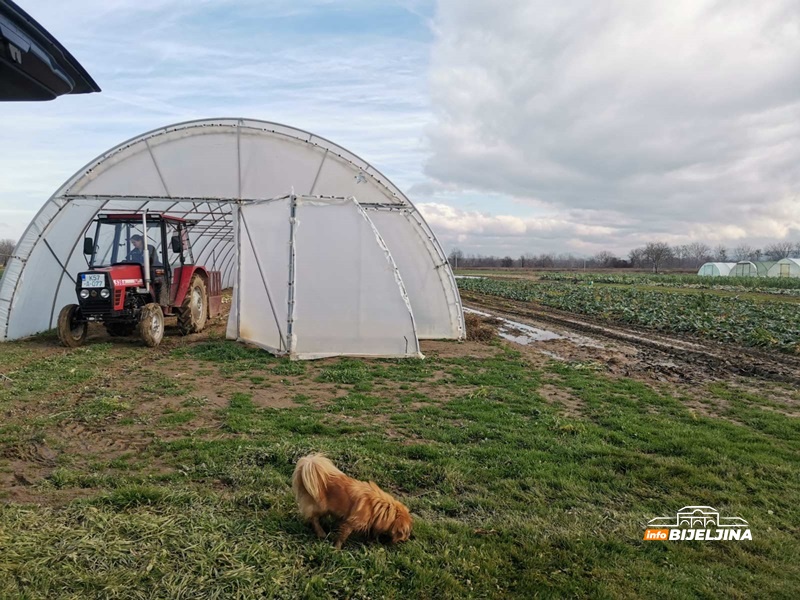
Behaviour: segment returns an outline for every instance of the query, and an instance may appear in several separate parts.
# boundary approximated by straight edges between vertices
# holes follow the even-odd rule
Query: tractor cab
[[[145,221],[142,215],[102,215],[95,222],[94,237],[85,237],[84,250],[90,270],[103,271],[114,273],[114,280],[130,283],[134,280],[151,283],[148,287],[154,295],[153,300],[164,306],[170,305],[173,274],[186,264],[194,264],[188,232],[195,223],[176,217],[158,214],[148,214]]]
[[[149,346],[160,344],[164,331],[164,317],[176,316],[181,333],[186,334],[202,331],[208,318],[217,315],[221,305],[220,273],[195,265],[188,231],[195,223],[175,216],[155,213],[134,213],[130,214],[107,214],[98,216],[83,242],[88,269],[78,274],[76,281],[77,304],[64,307],[59,317],[58,331],[61,342],[68,346],[79,346],[85,339],[89,322],[102,322],[111,336],[130,336],[136,329]]]

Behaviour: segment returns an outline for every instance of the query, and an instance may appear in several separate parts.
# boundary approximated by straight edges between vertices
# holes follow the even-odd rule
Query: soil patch
[[[491,345],[484,342],[469,341],[427,340],[421,340],[421,350],[424,355],[430,355],[442,358],[476,357],[479,358],[496,356],[502,352],[502,348],[498,345]]]
[[[545,383],[538,388],[537,391],[545,401],[552,405],[559,407],[565,416],[573,418],[580,418],[584,416],[585,404],[582,400],[576,397],[567,390],[549,383]]]

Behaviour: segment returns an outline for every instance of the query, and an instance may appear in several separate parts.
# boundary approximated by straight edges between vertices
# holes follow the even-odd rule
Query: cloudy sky
[[[49,103],[3,104],[0,192],[0,237],[18,237],[39,206],[62,182],[92,158],[121,141],[152,128],[189,119],[219,116],[250,117],[286,123],[324,136],[365,158],[389,177],[419,206],[447,250],[515,255],[547,251],[592,254],[604,249],[620,253],[651,240],[761,246],[779,240],[800,241],[800,4],[795,0],[606,0],[502,0],[404,0],[377,2],[370,0],[18,0],[21,5],[71,50],[104,90],[99,94],[61,98]]]

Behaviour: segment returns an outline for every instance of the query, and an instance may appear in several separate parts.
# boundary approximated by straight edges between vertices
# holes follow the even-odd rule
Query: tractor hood
[[[143,274],[142,267],[138,264],[124,264],[107,267],[102,267],[94,268],[90,271],[84,273],[108,273],[114,287],[128,287],[133,286],[140,287],[144,286]]]

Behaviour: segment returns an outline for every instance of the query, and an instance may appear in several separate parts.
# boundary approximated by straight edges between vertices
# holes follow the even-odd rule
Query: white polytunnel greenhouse
[[[800,278],[800,258],[783,258],[770,267],[767,273],[767,277],[785,277]]]
[[[765,277],[771,267],[775,264],[774,261],[738,261],[730,271],[729,276],[734,277]]]
[[[226,335],[298,359],[339,355],[421,357],[419,339],[462,339],[465,333],[461,303],[456,283],[441,246],[413,203],[369,163],[322,137],[284,125],[247,119],[216,119],[181,123],[151,131],[112,148],[76,173],[45,203],[23,234],[0,282],[0,341],[23,338],[55,327],[61,307],[75,302],[76,274],[87,269],[87,260],[80,248],[96,219],[140,213],[173,216],[194,223],[188,230],[195,263],[220,273],[222,287],[234,288]]]
[[[698,271],[697,276],[707,276],[711,277],[728,276],[730,272],[736,265],[736,263],[713,262],[709,262],[703,264]]]

